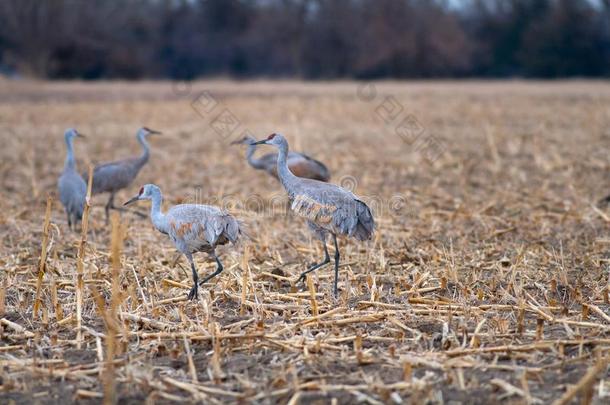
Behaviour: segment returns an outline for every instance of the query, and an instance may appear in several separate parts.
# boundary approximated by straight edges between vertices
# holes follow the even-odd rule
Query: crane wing
[[[262,163],[267,167],[272,167],[276,165],[277,163],[277,153],[269,153],[261,156],[258,160]]]
[[[287,159],[287,163],[292,173],[298,177],[318,180],[326,182],[330,179],[330,174],[327,167],[319,161],[312,158],[307,155],[297,152],[289,152]]]
[[[60,200],[66,209],[71,213],[75,213],[79,218],[82,214],[86,196],[86,184],[76,171],[68,171],[63,173],[58,182]]]
[[[363,240],[371,239],[375,226],[373,217],[368,206],[351,193],[335,185],[310,180],[304,182],[305,188],[293,195],[292,210],[298,215],[335,234],[341,234]]]
[[[228,242],[235,243],[238,239],[240,233],[238,221],[229,214],[215,207],[195,204],[183,204],[172,207],[167,213],[169,229],[169,234],[173,236],[178,243],[184,243],[190,251],[207,250],[219,244],[224,244]]]
[[[337,209],[337,207],[333,205],[321,202],[305,194],[298,194],[294,196],[291,208],[298,215],[303,217],[317,224],[328,224],[332,221],[332,216]]]
[[[98,193],[108,191],[117,190],[128,186],[133,180],[137,174],[138,171],[135,165],[136,159],[125,159],[118,161],[110,162],[98,165],[94,168],[93,177],[93,192]],[[86,172],[83,176],[87,181],[88,175]]]

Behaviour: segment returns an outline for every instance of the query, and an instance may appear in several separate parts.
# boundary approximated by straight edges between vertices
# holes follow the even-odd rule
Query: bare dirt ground
[[[608,403],[610,399],[610,307],[608,300],[610,209],[595,204],[610,191],[610,82],[530,83],[526,82],[336,83],[257,82],[137,83],[57,83],[4,81],[0,83],[0,326],[0,399],[2,403],[96,403],[114,396],[121,403],[203,402],[208,403],[551,403]],[[56,196],[56,183],[65,155],[63,131],[72,125],[89,137],[74,143],[81,171],[89,164],[141,153],[133,135],[142,124],[164,132],[163,137],[151,138],[152,158],[131,188],[118,194],[118,203],[129,199],[145,183],[154,182],[162,188],[167,206],[184,201],[220,204],[245,222],[250,238],[220,252],[226,271],[204,286],[197,302],[185,300],[191,282],[185,258],[178,258],[169,238],[155,231],[149,221],[124,212],[114,234],[104,220],[105,195],[93,197],[86,244],[80,256],[81,234],[69,230],[60,203],[52,202],[38,312],[35,308],[47,195]],[[283,213],[286,198],[278,182],[246,165],[243,148],[228,144],[248,129],[258,138],[281,131],[294,148],[327,162],[334,182],[352,189],[372,206],[379,230],[371,243],[341,240],[342,258],[338,300],[333,299],[331,266],[314,273],[309,287],[294,284],[300,272],[323,255],[301,219]],[[214,270],[214,263],[203,254],[195,257],[202,276]]]

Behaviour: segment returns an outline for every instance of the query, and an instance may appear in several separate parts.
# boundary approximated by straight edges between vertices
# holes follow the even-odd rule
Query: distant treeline
[[[610,76],[610,0],[244,0],[0,0],[0,71],[44,78],[163,78],[188,79],[206,76],[259,77],[292,77],[318,79],[345,78],[508,77],[535,77]]]

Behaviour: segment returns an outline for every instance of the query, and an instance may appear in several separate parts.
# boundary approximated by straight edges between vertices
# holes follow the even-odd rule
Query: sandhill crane
[[[307,178],[327,182],[330,180],[330,174],[328,168],[321,162],[301,153],[289,151],[287,158],[287,163],[292,173],[298,177]],[[254,168],[260,170],[264,170],[277,179],[278,178],[277,167],[277,153],[272,153],[266,154],[257,159],[253,157],[256,150],[255,139],[250,136],[247,136],[239,140],[232,142],[232,144],[243,144],[248,145],[247,154],[247,162]]]
[[[327,233],[332,235],[335,248],[334,267],[334,296],[337,297],[338,274],[340,255],[337,239],[337,235],[345,235],[361,241],[369,240],[373,235],[375,227],[374,219],[368,206],[351,192],[336,185],[310,179],[299,178],[293,174],[287,164],[287,159],[289,148],[288,142],[281,134],[273,133],[266,139],[256,142],[255,145],[262,144],[272,145],[279,149],[277,164],[277,169],[281,183],[287,192],[292,203],[291,208],[296,214],[305,218],[312,232],[323,243],[325,256],[323,261],[310,267],[300,275],[299,281],[304,280],[307,274],[329,263],[330,259],[326,243]]]
[[[191,266],[193,282],[194,284],[188,295],[189,301],[198,298],[198,285],[203,284],[223,271],[223,266],[215,252],[216,246],[225,244],[229,242],[236,243],[241,233],[239,222],[231,215],[214,206],[195,204],[182,204],[174,206],[164,213],[161,211],[162,195],[160,188],[153,184],[148,184],[140,189],[139,194],[125,203],[127,205],[139,200],[152,200],[150,215],[151,221],[157,230],[169,236],[178,251],[185,255]],[[205,252],[216,260],[217,267],[216,271],[206,277],[199,284],[197,272],[192,255],[197,252]]]
[[[146,140],[147,135],[160,134],[162,133],[145,127],[141,127],[135,136],[144,150],[141,156],[100,164],[94,168],[93,176],[92,193],[97,194],[106,192],[110,193],[109,199],[105,207],[106,222],[108,222],[110,209],[115,209],[120,210],[122,209],[114,206],[114,198],[116,193],[120,190],[129,186],[137,176],[142,167],[148,162],[150,153],[150,148]]]
[[[67,153],[63,171],[58,181],[58,188],[60,200],[64,206],[67,216],[68,226],[72,229],[72,223],[76,224],[82,217],[86,197],[87,187],[86,183],[76,170],[76,164],[74,156],[73,141],[74,137],[85,137],[74,129],[71,128],[65,131],[64,136],[67,149]]]

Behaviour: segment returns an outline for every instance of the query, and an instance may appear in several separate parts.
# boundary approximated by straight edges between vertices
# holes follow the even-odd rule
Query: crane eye
[[[141,187],[139,193],[139,195],[142,195],[144,190],[144,187]]]

